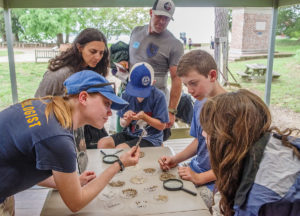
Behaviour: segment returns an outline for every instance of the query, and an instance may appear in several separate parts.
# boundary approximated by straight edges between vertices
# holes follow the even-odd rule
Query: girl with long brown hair
[[[216,183],[216,187],[222,196],[219,205],[221,213],[227,216],[232,215],[258,215],[261,206],[267,203],[282,201],[293,202],[296,198],[300,199],[300,154],[299,149],[300,143],[300,139],[292,139],[289,135],[294,131],[299,132],[299,130],[288,129],[282,132],[275,128],[271,127],[271,115],[269,109],[259,97],[252,93],[246,90],[240,90],[236,92],[226,93],[207,100],[200,114],[200,121],[203,128],[203,136],[205,136],[209,151],[212,168],[217,178]]]

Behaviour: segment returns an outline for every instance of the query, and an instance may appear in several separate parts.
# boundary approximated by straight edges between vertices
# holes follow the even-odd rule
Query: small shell
[[[136,195],[137,197],[137,190],[130,188],[122,190],[122,197],[127,199],[134,198]]]
[[[145,153],[141,151],[139,157],[139,158],[143,158],[145,155]]]
[[[144,177],[140,176],[135,176],[131,178],[130,181],[134,184],[143,184],[144,183],[146,179]]]
[[[118,181],[120,180],[116,181],[112,181],[108,184],[112,187],[121,187],[125,185],[125,182],[123,181]]]
[[[170,179],[176,178],[177,177],[173,174],[166,172],[162,173],[160,176],[160,180],[163,181]]]

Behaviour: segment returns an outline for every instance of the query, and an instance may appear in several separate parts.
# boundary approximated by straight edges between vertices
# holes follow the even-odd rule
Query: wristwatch
[[[125,166],[124,165],[120,159],[119,159],[115,162],[119,162],[118,163],[120,166],[120,172],[124,171],[125,170]]]
[[[168,112],[173,114],[174,115],[178,114],[177,113],[177,109],[169,108],[168,107]]]

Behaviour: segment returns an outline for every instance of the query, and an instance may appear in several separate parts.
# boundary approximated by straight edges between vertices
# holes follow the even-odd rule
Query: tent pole
[[[5,26],[6,34],[7,45],[8,55],[9,65],[10,75],[11,85],[12,95],[12,99],[14,104],[18,102],[17,84],[16,79],[15,65],[14,56],[13,46],[12,33],[11,16],[10,11],[11,10],[6,7],[5,6],[4,11]]]
[[[264,99],[266,104],[269,106],[270,104],[271,89],[272,77],[273,66],[274,54],[275,43],[276,31],[277,22],[278,12],[278,0],[273,0],[272,23],[269,43],[268,54],[268,59],[267,70],[265,86],[265,97]]]

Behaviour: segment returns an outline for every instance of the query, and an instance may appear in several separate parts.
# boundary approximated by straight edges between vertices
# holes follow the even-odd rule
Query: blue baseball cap
[[[89,93],[93,93],[97,92],[101,94],[108,99],[112,101],[111,109],[118,110],[122,109],[128,105],[128,102],[117,96],[116,95],[114,90],[111,86],[116,84],[114,83],[109,83],[104,77],[97,73],[93,71],[89,70],[82,70],[84,71],[77,72],[72,75],[69,77],[64,81],[64,85],[67,91],[67,94],[70,95],[78,94],[83,91],[85,91]]]
[[[149,64],[145,62],[141,62],[134,65],[131,70],[130,74],[129,81],[126,87],[126,93],[131,96],[145,98],[149,96],[151,92],[153,79],[154,79],[154,72],[153,68]]]

